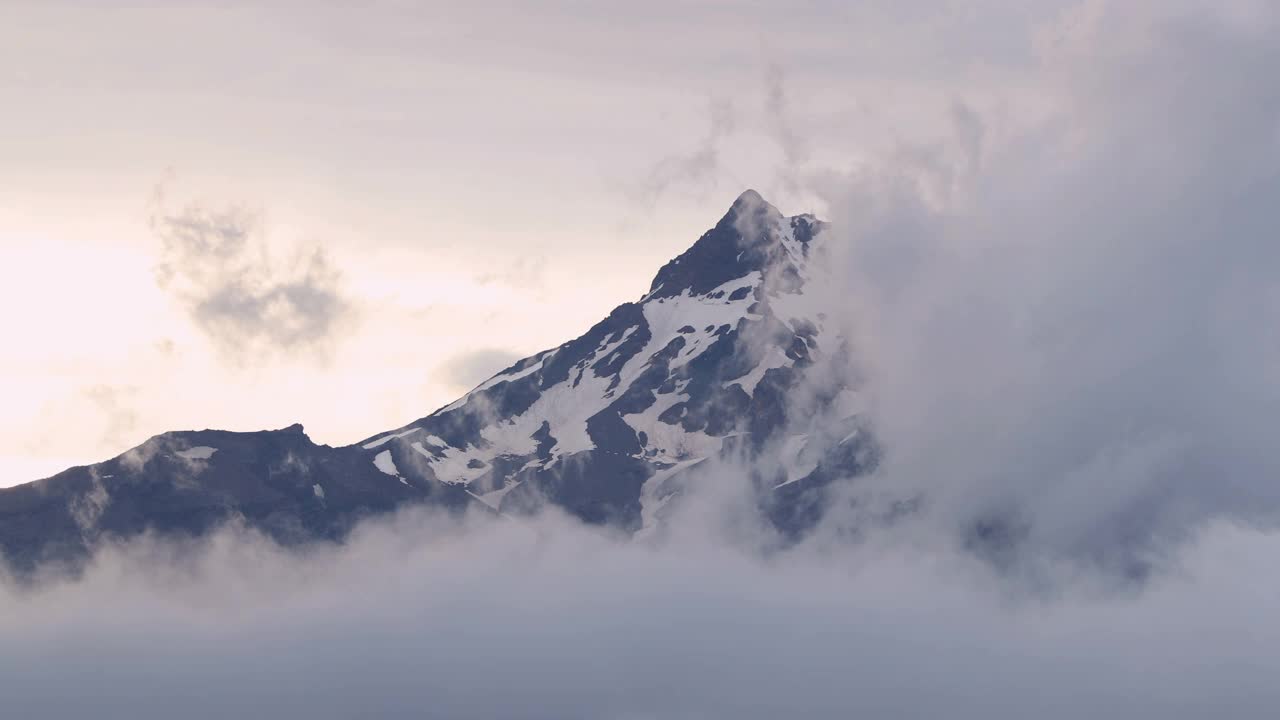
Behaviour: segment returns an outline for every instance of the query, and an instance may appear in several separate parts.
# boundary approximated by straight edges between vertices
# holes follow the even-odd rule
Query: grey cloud
[[[708,104],[708,125],[706,134],[695,149],[687,153],[670,155],[661,159],[650,170],[639,191],[639,200],[646,207],[651,208],[668,192],[679,190],[703,191],[714,188],[721,171],[721,145],[737,128],[737,112],[731,100],[713,97]]]
[[[389,523],[365,524],[348,545],[290,552],[233,528],[202,544],[137,543],[104,551],[80,581],[56,580],[23,591],[0,585],[0,675],[6,711],[26,717],[224,717],[231,715],[296,717],[613,718],[666,717],[1048,717],[1194,718],[1209,708],[1235,718],[1269,717],[1276,702],[1277,635],[1270,598],[1276,591],[1276,537],[1224,526],[1207,532],[1182,555],[1183,574],[1160,578],[1137,596],[1084,586],[1047,601],[1016,593],[963,555],[926,555],[893,545],[829,556],[800,551],[764,560],[709,542],[666,547],[620,542],[551,515],[534,522],[455,523],[444,518],[405,514]]]
[[[180,302],[191,318],[227,358],[241,362],[271,354],[314,353],[321,355],[330,350],[340,331],[356,316],[354,304],[343,294],[340,275],[321,248],[294,249],[283,261],[267,244],[258,216],[242,208],[210,209],[194,204],[175,214],[160,212],[152,220],[152,226],[161,244],[161,256],[156,268],[157,282]]]
[[[738,132],[753,126],[761,127],[769,138],[783,153],[783,165],[779,170],[779,181],[788,193],[797,187],[802,166],[810,154],[805,140],[793,127],[786,85],[786,76],[781,63],[770,61],[765,65],[762,88],[763,92],[762,113],[744,113],[732,99],[713,97],[709,102],[706,134],[693,151],[665,156],[651,168],[639,194],[639,199],[645,207],[651,208],[667,193],[678,191],[704,191],[713,189],[726,179],[727,168],[722,153],[724,144]]]
[[[439,368],[444,380],[452,385],[460,392],[468,391],[495,374],[524,357],[510,350],[499,348],[485,348],[464,353],[450,359]]]
[[[882,471],[852,491],[927,498],[929,510],[923,529],[1019,548],[1018,561],[1038,566],[1067,560],[1142,574],[1203,524],[1227,517],[1269,528],[1280,522],[1280,462],[1270,428],[1280,399],[1277,287],[1279,207],[1272,199],[1280,185],[1280,90],[1267,79],[1280,64],[1276,9],[1260,7],[1249,25],[1195,4],[1100,3],[1093,22],[1072,26],[1069,50],[1054,51],[1039,76],[1057,107],[1043,122],[995,141],[968,111],[958,112],[955,142],[902,153],[819,186],[829,204],[838,260],[832,300],[844,305],[871,421],[888,451]]]
[[[793,191],[799,181],[798,176],[804,163],[808,158],[809,152],[805,140],[793,127],[790,116],[790,110],[785,73],[781,64],[775,61],[767,63],[765,71],[765,94],[764,111],[766,124],[770,135],[782,152],[784,164],[780,171],[781,181],[788,192]]]

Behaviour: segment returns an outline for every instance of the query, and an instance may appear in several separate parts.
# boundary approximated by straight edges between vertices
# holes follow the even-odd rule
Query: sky
[[[715,223],[742,190],[753,186],[788,213],[823,210],[821,197],[794,180],[803,168],[842,167],[878,148],[947,131],[939,116],[958,95],[1035,113],[1037,91],[1024,69],[1035,62],[1034,27],[1055,21],[1056,5],[1010,11],[996,3],[577,3],[374,3],[358,8],[298,3],[33,3],[5,0],[0,14],[0,306],[11,338],[0,362],[0,484],[14,484],[113,456],[166,429],[254,430],[303,423],[314,441],[345,445],[428,414],[511,361],[575,337],[621,302],[641,296],[657,269]]]

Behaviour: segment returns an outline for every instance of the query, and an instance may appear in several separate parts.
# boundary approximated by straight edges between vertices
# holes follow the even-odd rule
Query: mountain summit
[[[721,220],[682,254],[660,269],[646,294],[634,303],[624,303],[578,338],[518,361],[456,401],[411,423],[340,449],[313,444],[299,426],[258,433],[211,431],[165,433],[113,459],[0,492],[0,549],[14,566],[28,569],[48,558],[79,557],[103,534],[127,537],[147,530],[200,534],[235,516],[284,542],[341,538],[358,519],[414,503],[515,515],[554,505],[590,523],[608,523],[636,533],[658,527],[664,509],[711,459],[745,461],[742,472],[758,491],[762,511],[786,534],[802,533],[822,512],[824,488],[835,478],[857,474],[875,461],[875,446],[858,421],[853,390],[805,383],[811,367],[845,353],[844,341],[806,292],[825,225],[810,215],[785,216],[751,189],[738,198]]]
[[[747,190],[738,197],[724,217],[688,250],[662,268],[654,279],[648,297],[671,297],[686,291],[695,295],[705,294],[718,286],[755,272],[765,273],[780,261],[790,260],[789,266],[795,271],[808,260],[808,244],[822,225],[809,214],[786,218],[753,190]]]

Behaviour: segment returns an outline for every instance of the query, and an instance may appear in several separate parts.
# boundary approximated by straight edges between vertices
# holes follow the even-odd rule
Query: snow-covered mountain
[[[592,522],[613,522],[634,530],[652,522],[670,490],[663,485],[706,460],[730,452],[753,454],[774,443],[783,455],[773,484],[799,491],[815,481],[823,456],[808,446],[808,432],[781,439],[778,434],[798,427],[797,419],[788,417],[789,398],[820,354],[841,351],[841,337],[825,326],[825,314],[806,301],[805,291],[824,225],[810,215],[785,217],[753,191],[745,192],[718,223],[683,254],[661,269],[643,298],[621,306],[579,338],[516,363],[450,405],[426,417],[360,444],[382,471],[415,486],[437,482],[464,485],[471,496],[497,511],[518,511],[550,501]],[[843,388],[832,401],[854,409],[853,392]],[[851,424],[841,438],[856,439],[855,427]]]
[[[580,337],[515,363],[453,403],[421,419],[343,449],[313,444],[299,427],[260,433],[209,431],[165,433],[112,460],[0,492],[0,548],[18,566],[31,566],[43,557],[75,555],[104,533],[128,536],[149,528],[198,534],[235,515],[285,541],[340,536],[359,518],[415,502],[517,515],[553,504],[584,520],[641,532],[660,524],[664,507],[704,469],[726,459],[757,489],[761,508],[783,532],[800,533],[822,513],[824,488],[836,478],[856,475],[876,461],[876,446],[858,420],[856,392],[821,369],[840,365],[848,349],[837,328],[827,322],[824,293],[809,292],[823,271],[824,224],[810,215],[786,216],[749,190],[691,248],[662,268],[640,300],[620,306]]]

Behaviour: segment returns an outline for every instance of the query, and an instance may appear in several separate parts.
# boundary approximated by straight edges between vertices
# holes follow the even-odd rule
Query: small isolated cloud
[[[282,255],[268,246],[258,214],[234,206],[217,210],[191,204],[178,213],[160,213],[152,219],[152,227],[161,244],[161,257],[155,268],[158,284],[176,298],[199,328],[227,358],[239,361],[275,354],[316,353],[323,355],[331,348],[337,333],[356,315],[351,301],[343,295],[340,275],[321,247],[293,248]]]
[[[443,381],[451,385],[459,392],[465,392],[524,357],[510,350],[498,348],[485,348],[471,351],[455,356],[444,363],[438,370]]]

